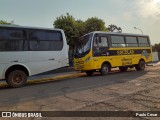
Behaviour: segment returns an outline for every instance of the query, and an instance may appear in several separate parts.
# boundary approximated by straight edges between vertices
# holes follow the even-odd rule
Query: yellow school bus
[[[146,63],[151,62],[152,60],[152,50],[149,37],[148,35],[133,34],[123,33],[103,32],[99,31],[95,31],[87,34],[79,38],[79,43],[76,47],[74,57],[74,66],[75,70],[82,71],[86,72],[87,75],[92,75],[95,71],[99,71],[102,75],[108,74],[111,70],[111,68],[118,67],[120,71],[127,71],[128,67],[132,68],[134,67],[139,71],[144,70],[145,68]]]

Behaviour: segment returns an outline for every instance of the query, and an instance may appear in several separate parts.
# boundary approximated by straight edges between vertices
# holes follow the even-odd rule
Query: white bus
[[[65,36],[63,30],[59,29],[48,29],[44,28],[26,27],[19,26],[5,25],[0,25],[0,79],[5,79],[9,86],[12,87],[19,87],[25,85],[27,81],[27,77],[33,75],[41,73],[55,69],[63,67],[68,66],[68,47]]]

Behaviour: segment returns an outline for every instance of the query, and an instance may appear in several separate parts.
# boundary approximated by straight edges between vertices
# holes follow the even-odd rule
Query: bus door
[[[108,38],[108,36],[106,35],[100,34],[102,35],[95,35],[95,36],[93,40],[93,50],[94,64],[94,69],[98,69],[101,68],[101,65],[103,61],[106,61],[106,56],[108,55],[108,51],[107,53],[109,47]]]

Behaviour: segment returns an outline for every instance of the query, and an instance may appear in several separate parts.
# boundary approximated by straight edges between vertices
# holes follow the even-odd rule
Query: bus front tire
[[[100,73],[103,75],[107,75],[109,72],[111,68],[108,64],[104,64],[101,66]]]
[[[86,71],[86,73],[88,76],[92,76],[93,75],[93,71]]]
[[[124,72],[128,70],[128,67],[122,66],[120,66],[119,69],[121,72]]]
[[[145,61],[141,60],[139,62],[135,67],[137,71],[143,71],[145,68]]]
[[[10,72],[7,77],[6,81],[10,87],[14,88],[24,86],[26,84],[27,80],[27,76],[25,72],[21,70],[15,70],[11,72]]]

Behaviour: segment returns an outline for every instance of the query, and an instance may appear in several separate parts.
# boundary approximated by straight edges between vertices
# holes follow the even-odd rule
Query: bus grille
[[[84,67],[84,61],[78,61],[76,62],[75,63],[75,69],[78,70],[82,70]]]

